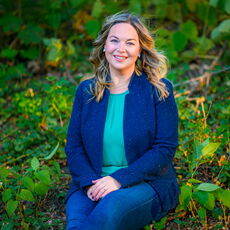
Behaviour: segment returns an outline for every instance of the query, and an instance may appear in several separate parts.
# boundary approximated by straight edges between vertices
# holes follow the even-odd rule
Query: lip
[[[120,55],[113,55],[114,59],[119,62],[121,62],[125,61],[128,57]],[[119,59],[119,58],[123,58],[124,59]]]

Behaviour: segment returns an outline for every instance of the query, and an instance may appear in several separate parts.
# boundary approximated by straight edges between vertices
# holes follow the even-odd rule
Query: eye
[[[119,41],[115,39],[112,39],[111,42],[116,43]]]
[[[135,44],[131,42],[127,42],[128,45],[130,46],[135,45]]]

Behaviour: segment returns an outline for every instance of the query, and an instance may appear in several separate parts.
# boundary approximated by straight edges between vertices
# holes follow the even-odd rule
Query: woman
[[[71,186],[66,198],[67,229],[100,230],[130,230],[139,229],[149,224],[154,220],[158,220],[177,204],[179,191],[174,168],[172,162],[178,142],[178,115],[171,83],[163,78],[166,73],[165,57],[156,51],[153,40],[148,30],[136,16],[126,13],[119,13],[107,18],[94,44],[95,47],[90,60],[94,64],[95,70],[94,77],[80,83],[77,89],[68,131],[66,150],[68,166],[72,177]]]

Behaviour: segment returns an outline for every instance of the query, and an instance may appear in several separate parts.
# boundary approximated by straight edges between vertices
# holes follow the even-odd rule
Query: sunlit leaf
[[[18,201],[10,200],[7,202],[6,208],[7,214],[10,216],[12,216],[14,213],[18,205]]]
[[[50,178],[50,174],[48,170],[42,170],[35,173],[36,178],[40,180],[40,181],[46,185],[49,185],[51,182]]]
[[[30,201],[34,201],[35,200],[33,194],[31,193],[32,192],[26,189],[21,189],[21,190],[18,196],[19,196],[21,200]]]
[[[59,147],[59,141],[57,144],[50,154],[46,157],[43,159],[47,160],[51,159],[54,155],[58,149]]]
[[[4,203],[11,199],[12,195],[12,190],[10,189],[5,189],[7,190],[3,191],[2,195],[2,199]]]
[[[202,191],[210,191],[208,192],[214,191],[220,188],[219,186],[214,184],[208,183],[203,183],[197,186],[199,187],[195,188]]]
[[[35,157],[33,157],[33,159],[31,161],[31,167],[34,168],[32,169],[36,171],[40,166],[39,160]]]
[[[38,195],[42,195],[43,196],[47,194],[48,190],[48,186],[42,183],[36,183],[35,186],[35,191]]]
[[[34,189],[34,183],[32,179],[30,177],[26,176],[22,178],[22,183],[25,187],[31,191],[35,190]]]
[[[220,145],[220,143],[209,143],[209,144],[205,146],[202,150],[202,157],[208,157],[215,153],[215,152],[218,148]]]

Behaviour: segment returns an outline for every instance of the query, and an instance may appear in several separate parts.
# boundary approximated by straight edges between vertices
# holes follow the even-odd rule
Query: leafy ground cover
[[[93,70],[88,61],[92,47],[92,43],[105,16],[126,8],[144,16],[150,29],[154,34],[157,47],[165,52],[169,60],[168,78],[174,83],[175,95],[179,111],[179,145],[174,161],[181,190],[179,206],[160,221],[144,228],[149,229],[228,229],[230,221],[229,212],[230,202],[229,181],[229,107],[229,49],[230,23],[229,19],[230,7],[228,0],[204,1],[187,0],[181,1],[166,0],[162,1],[108,1],[97,0],[88,2],[71,0],[50,0],[33,1],[26,0],[22,1],[1,1],[0,6],[0,61],[0,124],[1,128],[0,155],[0,229],[65,229],[65,208],[63,202],[70,178],[66,165],[64,149],[66,134],[74,93],[77,85],[82,77],[90,74]]]

